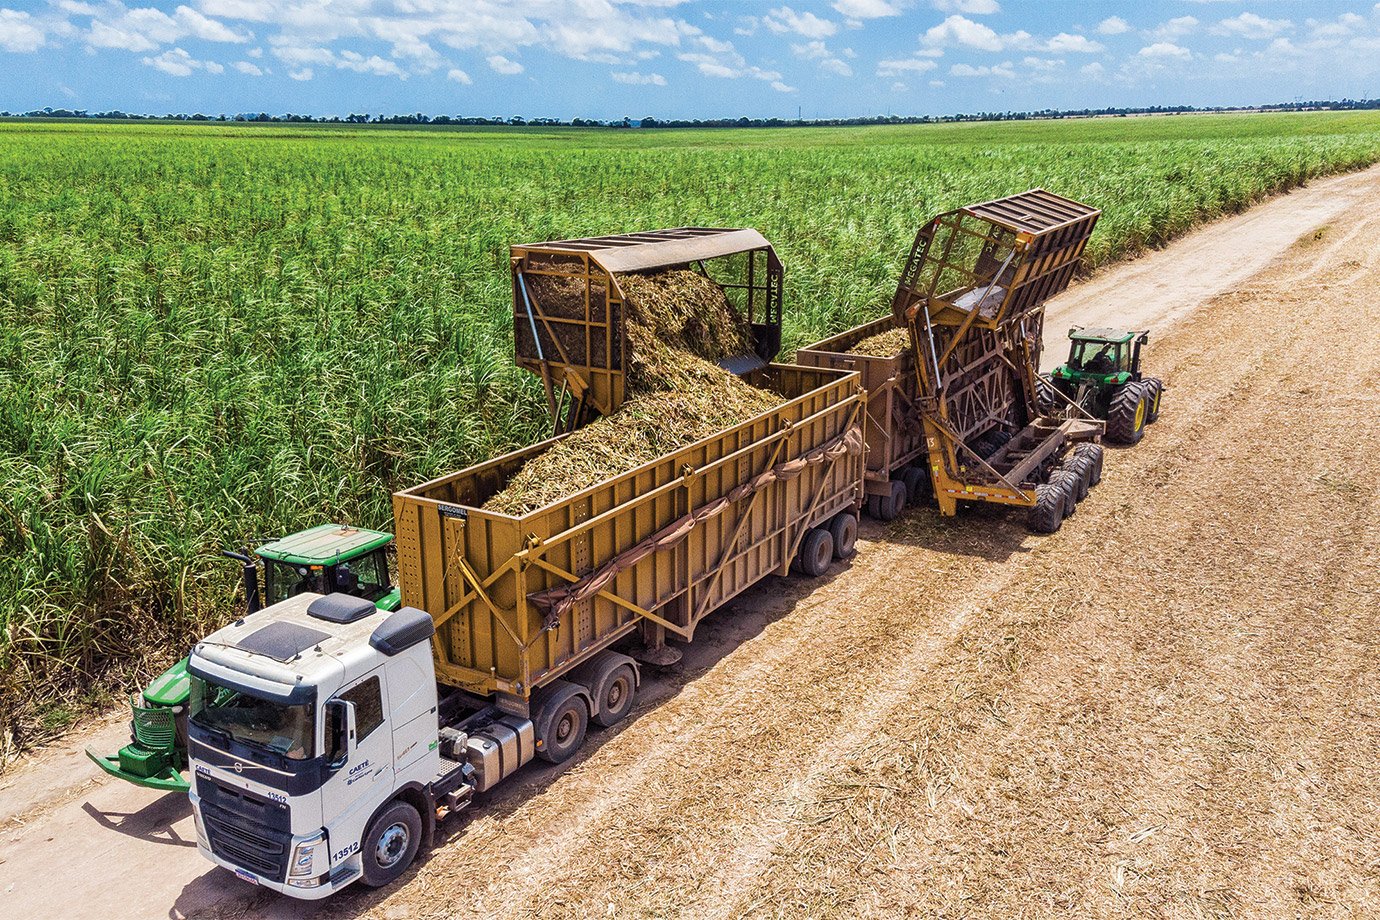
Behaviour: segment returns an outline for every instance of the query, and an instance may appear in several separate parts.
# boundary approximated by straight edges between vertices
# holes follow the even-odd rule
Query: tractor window
[[[301,566],[270,560],[265,561],[266,600],[268,604],[276,603],[307,591],[326,594],[322,569],[319,567]]]
[[[371,600],[376,600],[388,591],[390,585],[385,550],[378,550],[345,563],[339,563],[334,568],[335,590]]]
[[[1122,362],[1121,346],[1111,343],[1088,341],[1076,341],[1072,347],[1069,364],[1072,369],[1095,373],[1109,374],[1117,370]]]

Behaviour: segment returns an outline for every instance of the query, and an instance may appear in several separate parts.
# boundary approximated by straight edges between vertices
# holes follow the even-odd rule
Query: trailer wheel
[[[541,704],[534,720],[538,756],[551,763],[561,763],[570,758],[583,742],[589,721],[589,708],[578,687],[568,682],[559,681],[547,686],[550,694]]]
[[[1136,445],[1143,438],[1147,403],[1145,389],[1139,383],[1131,382],[1122,387],[1113,395],[1108,413],[1106,433],[1107,438],[1115,443],[1128,446]]]
[[[900,515],[906,506],[907,500],[907,489],[905,483],[899,480],[891,480],[889,484],[889,492],[885,495],[875,497],[876,501],[875,517],[883,521],[892,521]]]
[[[1089,470],[1089,487],[1095,487],[1101,483],[1105,450],[1100,445],[1092,444],[1081,444],[1074,448],[1074,455],[1088,458]]]
[[[829,529],[833,542],[833,554],[835,559],[844,560],[850,558],[855,554],[858,531],[858,519],[854,514],[845,511],[838,514],[830,522]]]
[[[632,666],[626,663],[621,663],[599,676],[591,692],[598,705],[598,712],[592,716],[592,720],[603,728],[611,727],[626,718],[632,708],[636,693],[637,685],[636,676]]]
[[[1036,486],[1037,501],[1035,505],[1030,507],[1027,520],[1028,529],[1035,533],[1050,534],[1059,530],[1062,525],[1066,495],[1062,482],[1052,482]]]
[[[1060,463],[1060,469],[1069,474],[1076,501],[1080,502],[1087,497],[1091,483],[1090,478],[1091,471],[1090,464],[1081,456],[1075,453],[1071,453]]]
[[[416,808],[408,802],[396,801],[375,818],[368,827],[362,846],[363,867],[362,880],[369,887],[382,887],[396,880],[413,862],[422,839],[422,819]]]
[[[817,577],[823,575],[827,570],[834,557],[834,539],[829,529],[821,527],[811,529],[806,535],[798,552],[797,561],[798,570],[807,577]]]
[[[1147,406],[1145,424],[1154,424],[1159,418],[1161,397],[1164,387],[1161,379],[1153,377],[1143,379],[1142,384],[1147,390]]]

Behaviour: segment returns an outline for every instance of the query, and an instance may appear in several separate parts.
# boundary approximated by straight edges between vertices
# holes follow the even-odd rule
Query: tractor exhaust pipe
[[[261,609],[258,570],[256,563],[248,554],[247,548],[240,551],[222,550],[222,555],[242,563],[242,575],[245,593],[247,613],[252,614]]]

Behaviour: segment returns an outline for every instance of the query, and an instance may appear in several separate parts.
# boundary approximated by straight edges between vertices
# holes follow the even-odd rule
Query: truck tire
[[[858,532],[858,519],[853,513],[844,511],[838,514],[830,522],[829,529],[833,542],[833,554],[835,559],[844,560],[851,558],[856,553],[856,543]]]
[[[1147,389],[1147,406],[1145,422],[1147,425],[1155,423],[1159,419],[1161,397],[1164,387],[1161,379],[1153,377],[1143,378],[1142,385]]]
[[[589,720],[589,707],[577,686],[566,681],[556,681],[546,687],[547,695],[540,705],[533,721],[538,756],[551,763],[561,763],[569,759],[578,749],[584,740]]]
[[[906,468],[901,475],[901,480],[906,487],[908,503],[912,505],[918,505],[928,503],[932,500],[932,489],[927,468],[919,465],[913,465]]]
[[[1107,417],[1106,437],[1114,443],[1129,446],[1137,444],[1143,438],[1147,403],[1145,391],[1139,382],[1131,382],[1123,386],[1113,395]]]
[[[1102,446],[1094,444],[1081,444],[1074,448],[1074,455],[1088,458],[1090,472],[1089,477],[1089,487],[1095,487],[1101,483],[1105,450]]]
[[[818,577],[826,572],[834,557],[834,540],[829,528],[816,527],[809,531],[802,542],[797,557],[797,569],[807,577]]]
[[[1037,534],[1050,534],[1059,530],[1063,522],[1066,497],[1063,485],[1057,481],[1036,486],[1037,501],[1035,505],[1030,507],[1027,520],[1027,528]]]
[[[636,673],[630,664],[623,661],[602,675],[595,686],[590,688],[598,710],[592,717],[593,721],[601,727],[611,727],[626,718],[633,706],[637,690]]]
[[[376,888],[385,886],[396,880],[413,863],[421,841],[423,828],[421,816],[413,805],[404,801],[395,801],[374,818],[366,831],[362,845],[363,881],[365,885]]]
[[[905,483],[899,480],[890,480],[889,485],[889,491],[886,495],[876,496],[876,505],[875,516],[882,521],[892,521],[900,515],[906,506],[907,500],[907,491]]]

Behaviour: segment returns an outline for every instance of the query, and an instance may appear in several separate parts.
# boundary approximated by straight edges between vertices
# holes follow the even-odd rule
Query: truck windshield
[[[192,678],[190,719],[197,725],[211,731],[225,734],[239,743],[261,748],[294,760],[303,760],[314,756],[314,708],[311,704],[288,705],[266,700],[199,678]]]

